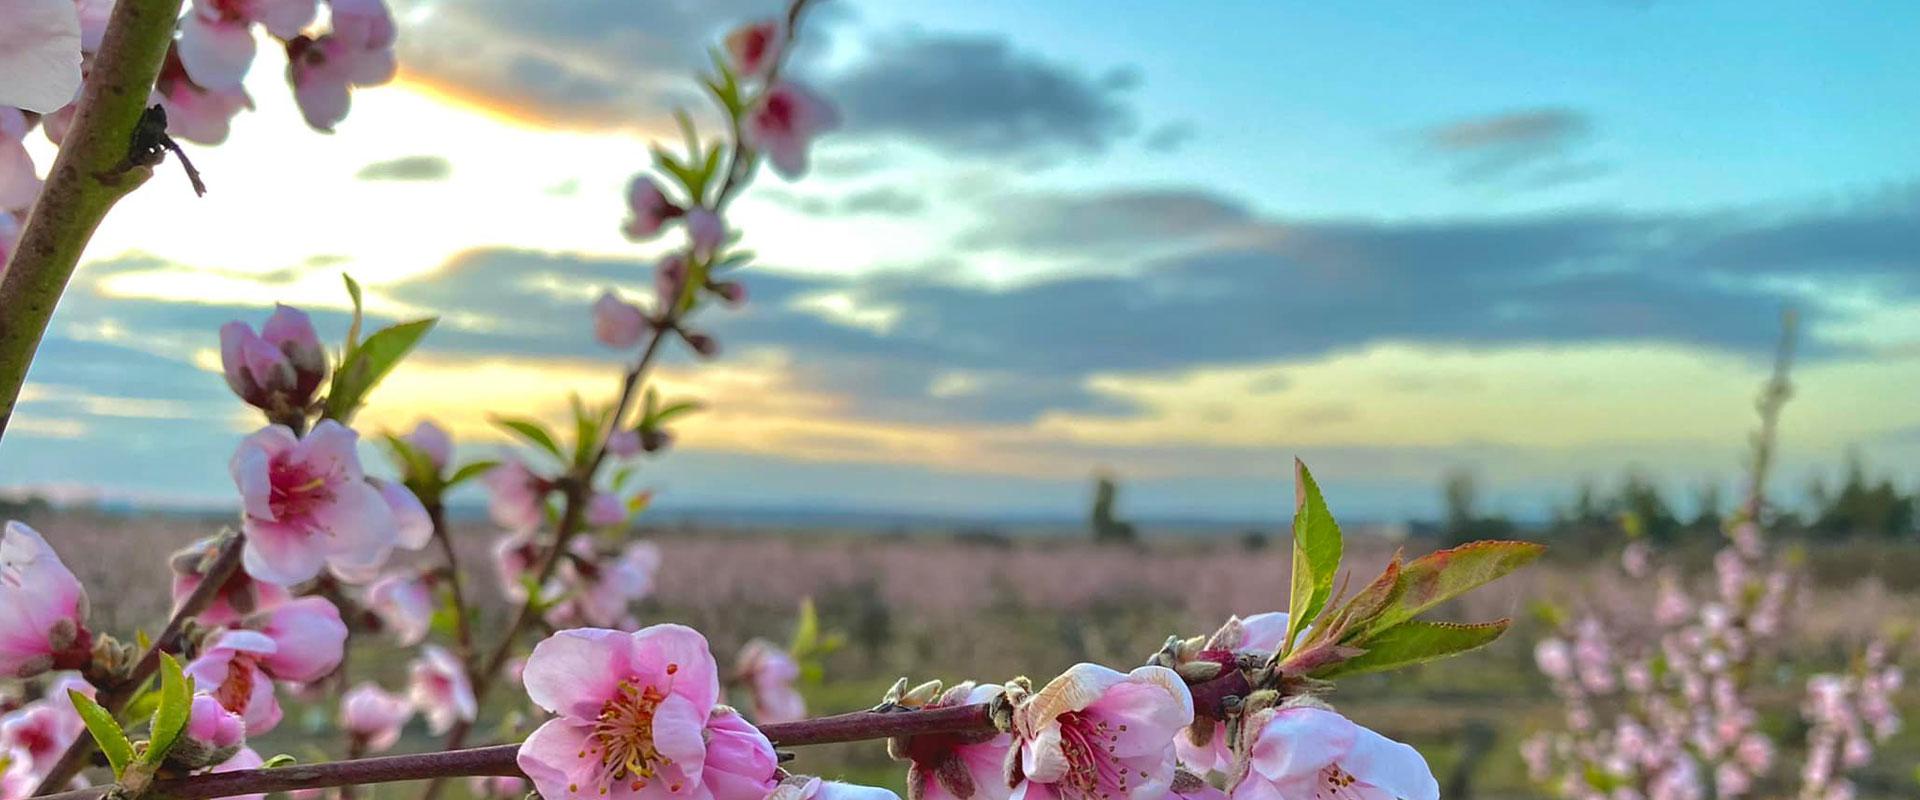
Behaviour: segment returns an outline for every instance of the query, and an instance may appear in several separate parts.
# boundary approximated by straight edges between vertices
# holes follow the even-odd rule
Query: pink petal
[[[1108,751],[1118,759],[1162,754],[1178,733],[1193,721],[1191,698],[1184,682],[1173,671],[1162,667],[1148,666],[1139,668],[1129,674],[1129,680],[1112,686],[1086,709],[1089,716],[1107,722],[1113,738]]]
[[[685,697],[678,694],[669,694],[655,710],[652,727],[653,743],[660,754],[690,774],[697,774],[701,771],[705,756],[706,747],[703,734],[712,706],[696,706]]]
[[[72,0],[0,0],[0,19],[6,19],[6,27],[0,30],[0,74],[7,77],[0,85],[0,106],[50,113],[73,101],[81,81],[81,34],[78,14]]]
[[[1351,750],[1338,761],[1341,768],[1365,783],[1378,787],[1391,796],[1405,800],[1438,800],[1440,795],[1437,782],[1427,762],[1419,752],[1410,746],[1390,739],[1362,726],[1355,725],[1356,735]]]
[[[0,139],[0,211],[28,208],[33,204],[41,189],[42,183],[37,175],[35,166],[25,147],[15,140]],[[11,108],[0,108],[0,116],[17,115],[21,112]]]
[[[522,679],[529,698],[535,705],[564,716],[590,720],[597,715],[607,700],[612,697],[619,682],[631,675],[632,635],[605,629],[571,629],[561,631],[536,645],[525,666]]]
[[[405,486],[395,482],[375,479],[374,483],[388,506],[396,523],[396,545],[411,550],[423,549],[431,540],[434,532],[433,521],[427,510],[415,494]]]
[[[276,642],[276,652],[263,660],[263,667],[277,679],[301,683],[310,683],[330,674],[339,664],[344,654],[344,645],[348,632],[334,604],[322,597],[310,596],[294,600],[272,610],[262,631]]]
[[[198,85],[214,91],[239,90],[255,54],[255,45],[250,28],[246,23],[210,20],[201,14],[189,14],[181,23],[181,33],[176,43],[176,50],[188,75]]]
[[[252,0],[247,14],[252,20],[261,24],[269,33],[280,39],[291,39],[298,35],[313,22],[317,14],[317,0]]]
[[[248,516],[242,527],[247,538],[243,550],[243,565],[248,575],[259,581],[288,587],[309,580],[318,575],[325,563],[325,554],[308,540],[313,535],[301,528]]]
[[[332,502],[313,508],[314,521],[324,532],[321,538],[328,550],[328,559],[345,567],[365,569],[377,567],[386,560],[396,542],[397,528],[392,511],[379,491],[364,480],[353,479],[338,487]]]
[[[632,659],[635,675],[657,686],[671,686],[673,694],[685,697],[703,713],[719,702],[718,669],[705,637],[691,628],[673,623],[648,626],[633,634],[634,645]]]
[[[1296,707],[1254,716],[1248,720],[1256,738],[1250,756],[1251,769],[1267,779],[1279,783],[1316,779],[1322,769],[1337,762],[1354,747],[1359,727],[1338,713],[1314,708]]]
[[[1278,650],[1284,638],[1289,616],[1286,612],[1267,612],[1248,616],[1240,620],[1245,634],[1240,649],[1270,651]]]
[[[532,781],[542,797],[565,798],[580,796],[598,797],[597,788],[600,777],[598,759],[580,757],[590,746],[591,725],[572,722],[566,718],[556,718],[545,723],[523,742],[516,757],[517,763]]]
[[[707,727],[707,742],[701,782],[711,793],[715,800],[763,800],[776,784],[777,755],[765,735],[731,709],[716,709],[710,718]]]

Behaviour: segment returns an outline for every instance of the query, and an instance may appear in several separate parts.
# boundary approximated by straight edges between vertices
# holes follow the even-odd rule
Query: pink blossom
[[[627,349],[636,345],[647,327],[647,319],[643,310],[636,305],[622,300],[615,291],[610,289],[605,291],[593,306],[595,337],[602,344],[615,349]]]
[[[742,77],[755,78],[764,76],[778,60],[783,42],[783,26],[778,20],[764,20],[739,26],[725,37],[724,43],[735,72]]]
[[[50,113],[73,100],[81,84],[81,34],[78,14],[72,0],[0,0],[0,18],[8,21],[0,34],[0,75],[8,76],[0,86],[0,106]]]
[[[396,542],[397,532],[393,514],[382,494],[365,480],[356,451],[357,433],[331,420],[322,420],[302,439],[285,426],[272,425],[246,438],[235,454],[229,467],[244,502],[245,568],[256,579],[287,586],[310,579],[328,562],[353,571],[382,563]]]
[[[409,695],[416,709],[426,717],[430,731],[436,735],[444,733],[457,721],[472,722],[477,716],[477,701],[464,665],[448,651],[436,645],[427,645],[422,652],[422,656],[410,663],[411,678]]]
[[[1233,800],[1279,800],[1283,798],[1350,797],[1359,800],[1439,800],[1439,787],[1424,758],[1410,746],[1390,740],[1332,711],[1305,706],[1261,711],[1245,720],[1248,756],[1242,774],[1236,776],[1230,792]]]
[[[0,275],[4,275],[6,265],[19,236],[20,222],[13,213],[6,211],[0,211]]]
[[[1206,641],[1202,657],[1224,662],[1233,655],[1242,653],[1271,654],[1283,646],[1288,619],[1287,612],[1266,612],[1245,617],[1233,616]],[[1195,724],[1174,739],[1179,763],[1200,772],[1228,769],[1232,760],[1225,722],[1197,714]]]
[[[807,776],[794,776],[783,781],[770,793],[766,796],[765,800],[889,800],[900,800],[896,794],[887,789],[825,780],[817,777]]]
[[[737,775],[751,765],[721,763],[727,752],[709,746],[704,734],[719,696],[718,670],[704,636],[679,625],[655,625],[633,633],[587,628],[563,630],[537,645],[525,669],[525,686],[533,703],[558,715],[541,726],[522,746],[517,761],[544,797],[556,798],[611,796],[612,800],[643,798],[705,800],[716,796],[704,779],[706,770],[718,768]]]
[[[713,254],[721,245],[725,236],[724,223],[717,213],[705,208],[694,208],[686,212],[685,221],[687,232],[695,253],[703,257]]]
[[[745,644],[736,658],[735,674],[749,689],[755,719],[762,724],[795,721],[806,717],[805,700],[795,687],[800,674],[800,666],[786,650],[765,639],[755,638]]]
[[[94,689],[76,674],[67,673],[51,682],[42,698],[0,716],[0,757],[10,752],[22,756],[27,762],[45,765],[52,764],[85,728],[68,695],[69,690],[77,690],[89,697],[96,695]]]
[[[554,610],[559,613],[549,615],[549,621],[556,625],[580,622],[597,627],[615,626],[625,617],[631,603],[651,594],[660,561],[659,549],[650,542],[632,542],[615,557],[603,559],[593,550],[591,540],[576,537],[573,549],[575,557],[564,562],[565,585],[575,588],[569,601]]]
[[[489,512],[495,523],[514,531],[527,531],[537,528],[545,519],[545,496],[552,488],[549,482],[533,473],[524,463],[513,457],[508,457],[486,474],[484,481],[489,492]]]
[[[616,457],[623,458],[631,458],[643,452],[641,437],[638,431],[633,429],[623,429],[616,431],[609,436],[606,446],[608,452]]]
[[[418,422],[411,431],[400,438],[416,450],[422,453],[437,470],[445,470],[452,460],[453,443],[449,434],[442,428],[432,421],[423,419]]]
[[[1160,800],[1171,786],[1176,764],[1174,737],[1194,719],[1191,699],[1184,682],[1171,669],[1148,665],[1124,674],[1102,666],[1084,663],[1076,665],[1018,705],[1013,718],[1020,755],[1012,777],[1012,800],[1048,800],[1055,797],[1083,800],[1126,797],[1130,800]]]
[[[747,115],[744,137],[749,146],[767,155],[775,172],[788,180],[796,180],[806,172],[811,139],[840,125],[838,115],[830,105],[807,89],[793,82],[781,82],[769,88]]]
[[[776,784],[778,769],[778,757],[767,737],[729,706],[714,706],[704,734],[707,749],[701,778],[702,788],[715,800],[753,800],[766,797]]]
[[[214,90],[198,86],[182,73],[170,80],[164,74],[157,86],[158,100],[167,113],[168,133],[176,138],[208,145],[222,144],[230,134],[232,120],[243,110],[254,108],[250,96],[241,88]]]
[[[204,624],[216,626],[235,626],[243,616],[275,607],[289,600],[292,596],[284,587],[255,580],[243,570],[235,570],[197,617]],[[175,609],[180,608],[205,579],[200,571],[221,545],[220,537],[206,537],[175,553],[169,561],[174,573],[172,595]]]
[[[380,752],[390,749],[399,739],[402,727],[413,714],[413,707],[407,698],[393,694],[370,682],[362,682],[342,695],[339,718],[339,725],[368,752]]]
[[[631,215],[623,229],[628,239],[640,241],[655,235],[666,222],[681,213],[681,209],[670,202],[649,176],[642,174],[634,177],[628,188],[627,201]]]
[[[316,15],[316,0],[194,0],[189,13],[181,23],[181,33],[175,48],[182,65],[195,84],[219,92],[238,92],[256,54],[251,25],[260,24],[276,37],[284,40],[297,37]]]
[[[396,69],[393,50],[396,33],[391,15],[382,0],[335,0],[332,4],[332,31],[317,38],[297,37],[288,44],[288,78],[294,89],[295,99],[309,125],[319,130],[329,132],[348,115],[352,87],[379,85],[392,79]]]
[[[311,683],[333,672],[342,660],[348,631],[333,603],[320,596],[307,596],[292,600],[263,613],[266,617],[257,629],[273,641],[275,648],[260,659],[260,666],[275,679],[299,683]]]
[[[1539,670],[1548,677],[1560,681],[1571,680],[1574,675],[1573,664],[1570,649],[1564,640],[1550,637],[1537,643],[1534,650],[1534,659]]]
[[[260,668],[261,662],[277,650],[275,640],[257,631],[241,630],[224,632],[184,669],[193,680],[197,691],[207,692],[225,708],[243,717],[249,735],[258,736],[272,729],[282,719],[282,711],[277,701],[272,680]]]
[[[628,517],[625,505],[617,495],[603,492],[595,492],[590,498],[585,514],[585,519],[588,525],[594,527],[610,527],[625,523]]]
[[[29,678],[51,669],[81,667],[90,661],[91,635],[85,626],[89,608],[87,592],[47,542],[37,532],[23,523],[8,521],[0,538],[0,677]]]
[[[399,645],[410,647],[422,641],[430,630],[435,604],[431,587],[417,574],[387,576],[373,583],[368,590],[367,599],[368,605]]]
[[[24,210],[32,205],[40,192],[41,184],[33,161],[24,144],[28,129],[25,115],[16,108],[0,107],[0,211]],[[0,0],[1,4],[15,0]]]
[[[1005,766],[1014,742],[1009,734],[997,733],[937,734],[908,737],[900,741],[898,756],[910,761],[907,779],[909,796],[923,800],[1007,800],[1011,792],[1005,777]],[[924,707],[928,709],[991,702],[1003,692],[1002,687],[964,683],[949,689]]]

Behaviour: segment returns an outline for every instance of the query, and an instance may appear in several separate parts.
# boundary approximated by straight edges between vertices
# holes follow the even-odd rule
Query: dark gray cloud
[[[1591,179],[1611,170],[1606,163],[1582,156],[1580,150],[1591,138],[1594,126],[1588,116],[1566,108],[1536,108],[1455,121],[1431,127],[1420,134],[1422,149],[1447,161],[1454,182],[1480,185],[1489,184],[1528,188],[1547,188]]]
[[[1197,128],[1193,123],[1184,121],[1161,124],[1146,134],[1142,144],[1150,151],[1163,154],[1176,152],[1190,142],[1197,134]]]
[[[961,245],[970,248],[986,247],[1043,252],[1108,252],[1153,243],[1180,243],[1217,234],[1252,223],[1254,215],[1239,202],[1200,190],[1182,189],[1131,189],[1094,193],[1024,195],[996,199],[987,209],[985,223],[962,237]]]
[[[411,181],[433,181],[444,180],[451,175],[451,163],[443,157],[431,155],[415,155],[371,163],[359,170],[355,177],[361,180]]]
[[[1101,153],[1117,140],[1132,134],[1137,126],[1130,95],[1141,79],[1136,71],[1123,67],[1096,74],[1019,49],[1003,36],[942,34],[908,31],[873,39],[866,57],[827,83],[826,93],[843,107],[849,136],[902,138],[956,154],[1019,157]]]

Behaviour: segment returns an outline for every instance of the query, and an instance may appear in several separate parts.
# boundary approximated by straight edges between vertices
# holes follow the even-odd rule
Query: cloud
[[[1421,132],[1420,140],[1423,150],[1447,162],[1455,183],[1477,185],[1510,185],[1526,188],[1547,188],[1586,180],[1611,171],[1606,163],[1581,158],[1577,150],[1591,138],[1594,125],[1589,117],[1566,108],[1537,108],[1466,119],[1438,125]]]
[[[1150,131],[1143,140],[1143,145],[1151,152],[1165,154],[1176,152],[1192,140],[1197,134],[1197,128],[1193,123],[1186,121],[1164,123]]]
[[[355,175],[360,180],[425,181],[446,180],[451,174],[451,163],[443,157],[430,155],[415,155],[367,164]]]
[[[836,199],[815,195],[805,195],[777,187],[769,187],[758,192],[761,197],[780,205],[807,215],[821,217],[839,215],[868,215],[902,217],[918,215],[926,209],[928,202],[924,196],[891,186],[876,186],[850,193]]]
[[[1130,95],[1141,79],[1136,71],[1125,67],[1095,74],[1018,49],[1003,36],[905,31],[872,39],[865,57],[827,83],[826,94],[840,104],[847,120],[847,136],[906,139],[947,153],[973,156],[1044,157],[1105,152],[1116,140],[1133,134],[1137,125]]]

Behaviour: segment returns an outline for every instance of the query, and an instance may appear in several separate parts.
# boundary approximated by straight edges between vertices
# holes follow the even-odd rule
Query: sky
[[[1435,514],[1444,470],[1477,475],[1491,510],[1535,519],[1571,497],[1576,484],[1642,469],[1681,493],[1711,482],[1734,488],[1784,307],[1803,318],[1796,394],[1783,426],[1782,492],[1834,471],[1850,450],[1911,486],[1920,469],[1920,103],[1917,5],[1574,0],[1546,4],[825,0],[807,22],[791,73],[837,105],[844,120],[798,183],[763,174],[729,216],[759,260],[747,275],[750,304],[706,319],[725,352],[708,364],[676,352],[658,376],[665,394],[706,404],[678,430],[678,449],[642,469],[662,508],[821,508],[991,517],[1082,514],[1096,470],[1121,476],[1121,512],[1149,518],[1279,519],[1290,510],[1292,458],[1304,458],[1343,517],[1390,520]],[[212,190],[201,200],[168,171],[121,205],[99,231],[54,320],[0,454],[0,487],[147,504],[214,507],[233,500],[225,460],[259,420],[220,381],[216,327],[233,318],[259,323],[277,301],[309,309],[329,341],[345,334],[343,271],[366,285],[370,313],[386,321],[438,315],[442,322],[357,421],[364,432],[399,431],[428,416],[453,429],[464,456],[495,456],[506,443],[487,418],[502,411],[562,419],[571,393],[610,398],[623,358],[594,344],[586,306],[607,286],[643,294],[662,245],[623,239],[623,185],[648,165],[647,142],[673,138],[670,109],[701,102],[692,80],[708,44],[735,22],[773,14],[769,0],[398,0],[401,74],[390,86],[356,91],[351,116],[330,136],[302,125],[270,47],[248,80],[255,104],[220,147],[188,147]]]

